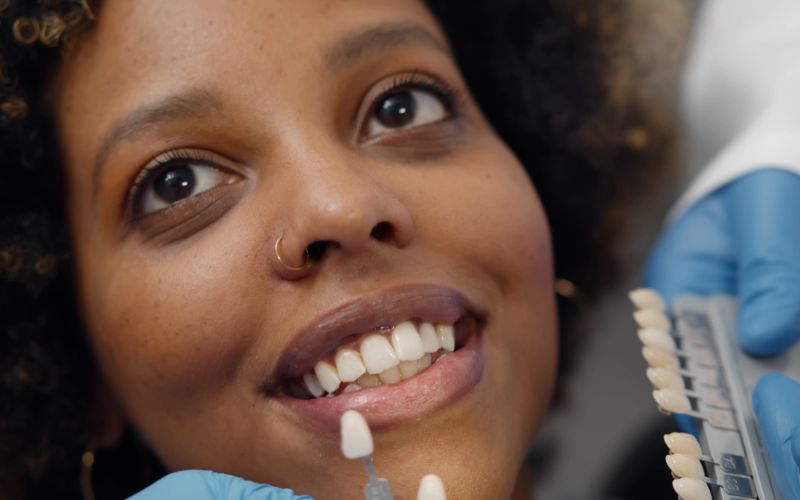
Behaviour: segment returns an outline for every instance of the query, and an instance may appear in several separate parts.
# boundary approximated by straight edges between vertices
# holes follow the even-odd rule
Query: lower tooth
[[[403,361],[398,366],[401,376],[403,380],[407,379],[415,375],[419,370],[418,365],[418,361]]]
[[[357,384],[349,384],[343,389],[342,393],[347,393],[359,391],[363,388]]]
[[[395,366],[384,371],[377,375],[384,384],[392,384],[401,381],[401,374],[397,366]]]
[[[357,384],[363,388],[373,387],[378,386],[383,384],[377,375],[364,374],[356,380]]]
[[[418,370],[420,371],[428,367],[432,364],[432,356],[431,354],[427,354],[420,358],[417,362],[418,366]]]
[[[440,361],[449,355],[449,352],[444,352],[440,354],[433,363],[435,364],[436,363]]]

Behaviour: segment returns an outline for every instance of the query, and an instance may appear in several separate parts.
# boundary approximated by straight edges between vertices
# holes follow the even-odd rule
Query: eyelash
[[[212,168],[219,168],[211,153],[201,150],[190,150],[180,149],[166,152],[160,155],[154,159],[138,173],[131,186],[126,204],[127,210],[131,213],[134,219],[138,216],[137,208],[141,202],[146,188],[162,171],[169,167],[182,163],[188,163],[203,164]]]
[[[364,121],[365,125],[378,102],[402,89],[415,89],[429,91],[441,99],[445,108],[450,115],[445,120],[453,120],[460,116],[463,104],[464,93],[462,89],[420,70],[414,70],[395,75],[388,82],[384,83],[377,96],[373,99],[368,108],[368,114]],[[141,202],[146,188],[164,169],[182,162],[200,163],[213,168],[219,168],[211,153],[201,150],[192,150],[181,149],[165,152],[154,159],[140,171],[132,182],[125,204],[125,211],[131,215],[130,219],[135,219],[139,216],[137,208]]]
[[[400,90],[409,89],[416,89],[429,91],[441,98],[446,109],[450,115],[447,120],[458,118],[461,114],[464,97],[463,89],[421,70],[416,69],[393,76],[390,81],[383,84],[381,89],[368,108],[368,113],[372,113],[377,103]]]

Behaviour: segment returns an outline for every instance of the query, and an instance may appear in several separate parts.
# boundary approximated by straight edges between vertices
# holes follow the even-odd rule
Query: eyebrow
[[[166,122],[200,118],[218,111],[222,108],[222,103],[217,93],[207,89],[193,88],[176,94],[170,95],[140,108],[116,123],[102,141],[95,159],[92,176],[95,189],[99,184],[99,176],[103,165],[114,146],[120,141],[128,140],[149,130],[152,126]]]
[[[399,46],[414,44],[427,46],[440,51],[449,56],[451,52],[448,46],[429,30],[419,24],[409,23],[384,23],[365,30],[349,35],[336,42],[326,54],[325,59],[330,69],[337,69],[355,62],[369,54],[385,52]]]
[[[131,139],[149,130],[154,126],[166,122],[200,118],[221,110],[223,104],[218,93],[208,89],[196,88],[168,96],[141,108],[117,122],[104,137],[96,155],[92,174],[94,191],[98,189],[100,173],[107,158],[118,142]],[[325,60],[328,67],[335,70],[354,63],[370,54],[378,54],[401,46],[413,44],[427,46],[442,52],[449,56],[451,52],[448,46],[429,30],[419,24],[409,23],[385,23],[342,37],[325,53]]]

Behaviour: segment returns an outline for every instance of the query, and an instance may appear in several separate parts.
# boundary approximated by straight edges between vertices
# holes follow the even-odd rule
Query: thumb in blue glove
[[[229,475],[210,471],[192,470],[171,473],[135,495],[130,500],[167,500],[176,499],[211,500],[314,500],[309,496],[296,496],[293,491],[256,483]]]
[[[740,300],[738,343],[745,351],[755,356],[768,356],[781,353],[800,338],[800,175],[778,169],[762,169],[737,179],[710,194],[692,206],[662,234],[650,256],[645,272],[645,283],[661,292],[669,304],[677,295],[688,293],[707,295],[725,293],[737,295]]]
[[[788,377],[774,373],[766,375],[760,379],[753,393],[753,405],[758,421],[763,443],[768,452],[774,476],[783,497],[787,500],[800,500],[800,384]]]

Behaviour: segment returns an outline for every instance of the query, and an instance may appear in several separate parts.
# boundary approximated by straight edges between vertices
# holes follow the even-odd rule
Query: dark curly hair
[[[95,388],[93,360],[83,336],[74,295],[69,236],[65,218],[63,184],[44,92],[45,84],[79,31],[91,25],[95,3],[84,0],[0,0],[0,275],[0,492],[15,498],[80,498],[78,483],[81,454],[87,442],[91,408]],[[620,2],[492,0],[465,2],[427,0],[449,37],[468,84],[491,123],[528,169],[548,214],[555,247],[557,275],[574,282],[586,298],[612,276],[611,247],[623,226],[620,210],[645,169],[650,177],[659,164],[670,134],[648,114],[647,106],[625,99],[627,82],[610,74],[607,55],[620,21],[615,14]],[[132,493],[155,479],[160,472],[156,460],[131,435],[99,461],[105,467],[94,476],[99,498],[115,498]],[[566,302],[560,301],[562,327],[574,316]],[[562,329],[562,354],[571,353],[569,328]]]

